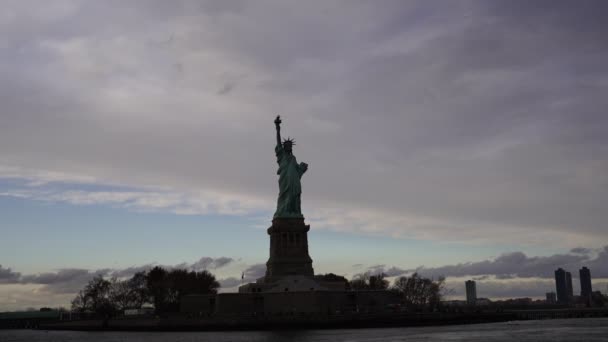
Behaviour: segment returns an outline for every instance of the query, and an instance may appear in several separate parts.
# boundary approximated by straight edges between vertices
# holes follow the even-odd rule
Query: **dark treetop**
[[[301,177],[309,167],[306,163],[302,163],[298,164],[296,158],[292,152],[292,148],[295,143],[292,139],[287,139],[281,142],[280,129],[281,119],[278,115],[275,121],[277,136],[277,143],[275,150],[279,167],[277,173],[279,176],[279,194],[277,204],[277,208],[273,218],[302,218],[301,207]]]

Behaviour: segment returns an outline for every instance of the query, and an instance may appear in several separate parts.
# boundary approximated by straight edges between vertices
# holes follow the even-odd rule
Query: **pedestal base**
[[[265,278],[265,282],[275,282],[284,277],[289,276],[299,276],[314,277],[314,272],[312,265],[312,260],[309,256],[307,234],[311,226],[305,224],[303,218],[274,218],[271,226],[267,231],[270,236],[270,257],[266,264],[267,268]]]

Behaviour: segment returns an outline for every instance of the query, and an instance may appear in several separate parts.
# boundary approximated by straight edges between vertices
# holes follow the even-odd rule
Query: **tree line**
[[[179,311],[179,305],[181,297],[191,294],[216,294],[220,285],[213,274],[205,270],[199,272],[182,269],[174,269],[168,270],[158,266],[149,270],[136,273],[129,279],[119,279],[115,277],[108,279],[98,276],[94,277],[76,296],[72,301],[72,311],[79,312],[90,312],[107,317],[113,316],[128,309],[140,309],[145,304],[153,304],[156,314]],[[437,280],[422,277],[416,273],[408,277],[404,276],[396,278],[391,286],[384,273],[374,274],[368,272],[354,276],[350,281],[343,277],[332,273],[314,276],[316,281],[344,282],[345,290],[356,291],[379,290],[387,290],[396,292],[401,298],[403,304],[411,308],[436,307],[440,303],[445,284],[444,277]]]
[[[401,298],[403,304],[412,308],[435,308],[440,304],[445,287],[445,278],[441,277],[436,280],[421,277],[417,272],[409,276],[402,276],[395,279],[391,286],[384,273],[374,275],[368,272],[355,276],[349,283],[350,288],[355,291],[360,290],[389,290],[398,293]]]
[[[72,310],[76,312],[92,312],[104,316],[112,316],[130,309],[140,309],[144,304],[149,303],[154,304],[156,314],[167,312],[179,311],[179,298],[189,294],[215,294],[220,286],[214,275],[205,270],[198,272],[181,269],[168,270],[157,266],[148,271],[135,273],[131,278],[123,280],[116,278],[106,279],[101,276],[94,277],[76,296],[72,301]]]

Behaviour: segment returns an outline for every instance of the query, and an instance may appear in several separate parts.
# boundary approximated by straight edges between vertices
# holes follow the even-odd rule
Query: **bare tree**
[[[85,293],[84,290],[80,290],[76,296],[72,301],[71,303],[71,307],[72,311],[81,312],[92,311],[91,308],[89,298]]]
[[[146,274],[143,272],[137,272],[132,278],[125,280],[120,280],[116,278],[112,278],[109,283],[111,283],[109,296],[112,303],[120,312],[126,309],[140,309],[144,303],[148,301],[149,296],[149,292],[146,286]]]
[[[422,307],[426,306],[435,307],[440,303],[445,284],[445,278],[440,278],[436,281],[428,278],[422,278],[416,272],[409,277],[404,276],[396,279],[393,284],[392,289],[401,294],[404,303],[413,306]]]
[[[111,315],[115,313],[116,309],[110,298],[111,282],[105,279],[101,276],[96,276],[86,285],[84,289],[79,292],[72,302],[72,309],[76,311],[85,312],[93,312],[105,316]]]

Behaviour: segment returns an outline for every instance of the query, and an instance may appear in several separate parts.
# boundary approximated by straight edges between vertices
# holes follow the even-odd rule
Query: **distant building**
[[[554,292],[550,292],[546,293],[546,302],[549,304],[555,304],[557,301],[556,293]]]
[[[561,268],[559,268],[554,272],[555,274],[555,280],[556,290],[557,302],[562,303],[567,303],[570,301],[569,300],[566,283],[566,273],[568,273]]]
[[[566,288],[568,299],[569,302],[574,296],[573,290],[572,277],[570,272],[566,272],[565,276],[566,278]]]
[[[579,271],[581,290],[581,297],[589,298],[593,292],[592,289],[590,270],[586,267],[582,267]]]
[[[467,303],[470,305],[475,305],[477,299],[476,286],[476,282],[472,280],[469,280],[465,282],[466,290]]]

